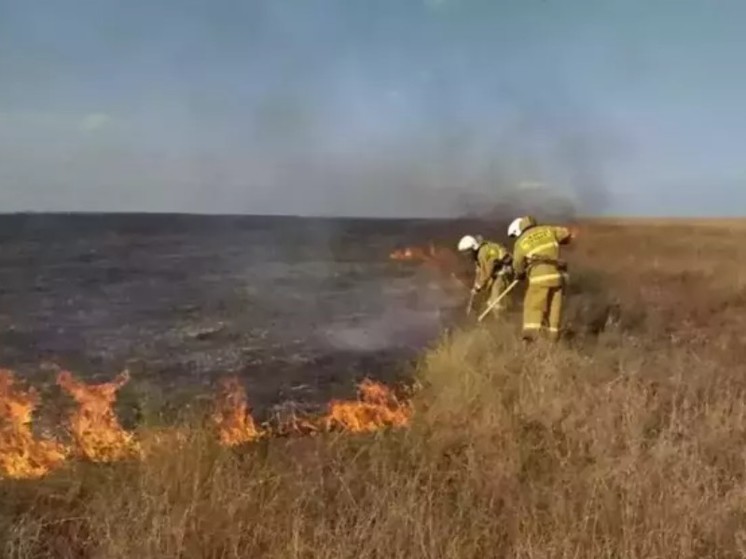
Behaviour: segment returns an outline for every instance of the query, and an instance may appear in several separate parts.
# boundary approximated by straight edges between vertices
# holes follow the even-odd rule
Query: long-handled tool
[[[491,302],[485,311],[477,318],[480,323],[486,315],[516,286],[519,282],[518,280],[514,280],[495,300]]]
[[[466,310],[466,315],[469,316],[473,307],[473,303],[475,294],[474,290],[471,290]]]

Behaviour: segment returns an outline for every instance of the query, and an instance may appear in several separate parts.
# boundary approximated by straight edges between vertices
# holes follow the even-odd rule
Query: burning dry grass
[[[6,482],[0,486],[0,538],[6,555],[16,557],[353,557],[358,558],[451,557],[743,557],[746,551],[746,346],[741,331],[746,324],[739,261],[745,255],[739,239],[668,231],[653,234],[599,225],[574,257],[577,263],[590,262],[617,276],[598,279],[585,272],[569,318],[578,333],[572,342],[558,347],[538,344],[527,350],[516,341],[514,325],[497,323],[490,328],[453,333],[424,358],[417,374],[420,387],[409,404],[408,428],[355,435],[320,431],[316,437],[260,438],[251,444],[223,447],[211,429],[185,425],[179,444],[150,442],[147,425],[140,429],[143,445],[151,449],[142,460],[99,465],[76,461],[41,480]],[[402,403],[375,389],[366,394],[370,402],[389,407]],[[579,328],[612,305],[620,308],[592,329]],[[245,417],[244,401],[228,383],[224,394]],[[648,285],[669,285],[656,298]],[[615,286],[612,297],[601,286]]]
[[[17,387],[12,372],[7,370],[0,370],[0,472],[11,478],[33,478],[40,477],[61,465],[66,457],[67,451],[63,446],[52,440],[36,438],[31,429],[32,415],[40,400],[36,391],[32,389],[24,390]]]
[[[87,384],[75,379],[69,371],[61,371],[57,377],[57,384],[71,395],[76,404],[69,416],[67,430],[74,443],[71,449],[53,440],[37,440],[31,432],[32,414],[40,401],[34,388],[26,391],[15,388],[15,376],[8,369],[0,371],[0,478],[15,479],[39,478],[59,468],[69,455],[94,463],[109,463],[147,457],[136,434],[122,429],[114,410],[117,391],[130,380],[126,371],[109,383]],[[222,447],[233,447],[249,444],[266,437],[299,436],[339,430],[351,433],[371,432],[387,427],[404,427],[408,425],[412,411],[410,403],[400,401],[391,389],[379,383],[366,379],[358,386],[359,398],[355,401],[336,400],[331,402],[326,413],[318,417],[291,417],[280,424],[259,428],[251,415],[246,392],[238,378],[234,376],[221,379],[210,416],[214,437]],[[141,433],[152,453],[155,444],[182,444],[188,436],[184,427],[167,428],[159,427]]]
[[[78,403],[69,420],[69,430],[75,441],[78,453],[84,458],[94,462],[113,462],[140,455],[140,447],[131,434],[122,429],[113,408],[117,391],[129,381],[129,373],[125,372],[117,376],[112,382],[93,385],[83,383],[75,379],[69,371],[61,371],[56,379],[58,383]]]
[[[452,252],[445,249],[437,248],[434,244],[430,243],[427,247],[412,246],[405,247],[392,251],[389,256],[391,260],[402,261],[431,262],[440,259],[449,258]]]
[[[328,413],[324,420],[324,424],[327,430],[332,430],[336,427],[352,433],[373,432],[385,426],[404,427],[408,425],[412,414],[412,408],[410,402],[401,402],[390,389],[383,385],[366,379],[359,385],[359,401],[355,402],[345,401],[334,401],[330,403]]]
[[[423,265],[437,273],[440,279],[448,279],[451,285],[460,289],[466,285],[470,285],[471,278],[466,278],[466,273],[472,273],[473,268],[470,262],[454,251],[443,247],[437,247],[432,242],[425,247],[417,246],[409,246],[394,250],[389,255],[389,260],[405,263],[412,263]]]
[[[234,446],[254,441],[260,437],[262,433],[256,426],[253,418],[250,414],[245,390],[235,376],[221,380],[221,390],[216,402],[213,418],[220,443],[227,446]]]

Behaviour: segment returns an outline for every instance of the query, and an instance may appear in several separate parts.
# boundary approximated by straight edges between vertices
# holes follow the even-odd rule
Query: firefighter
[[[508,286],[512,278],[511,259],[510,253],[505,246],[496,242],[486,241],[480,236],[466,235],[459,240],[458,247],[459,252],[469,252],[475,263],[475,277],[472,289],[472,294],[476,294],[489,289],[490,293],[487,303],[488,305],[498,297]],[[506,309],[504,299],[492,310],[496,315]]]
[[[508,227],[508,236],[515,239],[513,251],[513,268],[517,279],[527,279],[528,283],[524,299],[522,336],[525,341],[533,341],[538,334],[548,334],[549,339],[556,341],[560,339],[563,304],[567,279],[567,265],[560,258],[560,246],[569,243],[573,237],[572,231],[565,227],[546,225],[538,225],[535,219],[529,215],[514,220]]]

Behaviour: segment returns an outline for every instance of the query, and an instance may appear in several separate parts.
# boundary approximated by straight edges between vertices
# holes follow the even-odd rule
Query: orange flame
[[[390,253],[389,258],[393,260],[402,261],[421,261],[426,262],[438,257],[440,251],[436,250],[435,246],[431,242],[427,249],[419,247],[405,247],[401,249],[397,249]]]
[[[325,429],[330,430],[336,426],[353,433],[367,432],[374,431],[387,426],[400,427],[408,425],[412,412],[411,406],[407,403],[400,402],[389,388],[382,384],[366,379],[358,387],[358,401],[332,401],[329,406],[327,415],[324,419]]]
[[[76,380],[69,371],[61,371],[57,377],[57,383],[71,395],[78,405],[77,409],[69,417],[69,427],[81,455],[94,462],[110,462],[140,455],[140,447],[133,435],[122,428],[113,409],[117,391],[130,380],[129,373],[126,371],[117,376],[112,382],[95,385],[89,385]]]
[[[38,393],[32,388],[26,391],[16,388],[13,373],[3,368],[0,372],[0,476],[18,479],[40,477],[63,464],[68,451],[56,441],[44,439],[36,441],[31,430],[32,413],[39,403]]]
[[[408,425],[412,412],[409,402],[401,402],[387,386],[367,379],[358,385],[358,401],[331,401],[325,415],[316,418],[292,416],[279,422],[276,428],[265,430],[258,428],[251,415],[244,388],[236,377],[222,379],[212,417],[220,443],[227,447],[255,441],[262,436],[313,435],[321,431],[341,430],[353,433],[368,432],[391,426],[400,427]],[[168,428],[144,431],[142,441],[135,440],[134,436],[121,427],[113,408],[118,390],[130,380],[126,371],[107,384],[90,385],[77,380],[67,371],[60,371],[56,382],[73,397],[77,404],[69,419],[69,430],[74,440],[78,456],[95,462],[111,462],[133,457],[142,458],[144,454],[167,444],[181,446],[188,438],[189,432],[183,428]],[[35,389],[23,390],[15,387],[13,373],[0,368],[0,477],[33,478],[40,477],[63,464],[71,450],[54,440],[34,438],[31,428],[32,415],[40,400]]]
[[[461,271],[463,263],[456,253],[445,248],[438,248],[431,242],[427,248],[417,247],[405,247],[394,251],[389,254],[389,259],[397,261],[420,262],[430,267],[439,270],[437,271],[459,286],[470,285],[468,279],[462,276]]]
[[[215,409],[212,418],[216,426],[220,443],[226,446],[233,446],[251,442],[259,438],[262,434],[256,426],[250,413],[245,390],[236,377],[231,377],[221,380],[220,385],[221,389],[215,404]]]

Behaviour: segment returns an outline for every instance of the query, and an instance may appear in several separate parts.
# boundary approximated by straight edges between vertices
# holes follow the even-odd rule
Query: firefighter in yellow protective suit
[[[539,225],[532,216],[516,218],[508,227],[508,236],[515,239],[513,254],[513,269],[518,279],[527,279],[528,285],[525,293],[523,315],[523,338],[527,341],[533,340],[538,334],[547,333],[549,338],[555,341],[560,338],[562,313],[567,279],[567,266],[560,258],[560,246],[570,242],[573,235],[569,228],[559,226]]]
[[[507,248],[500,243],[483,240],[481,236],[466,235],[459,240],[458,247],[459,252],[470,252],[475,262],[475,277],[472,289],[472,295],[489,289],[490,293],[487,303],[488,305],[503,293],[512,279],[511,256]],[[493,311],[496,316],[506,308],[506,302],[504,298],[494,307]]]

